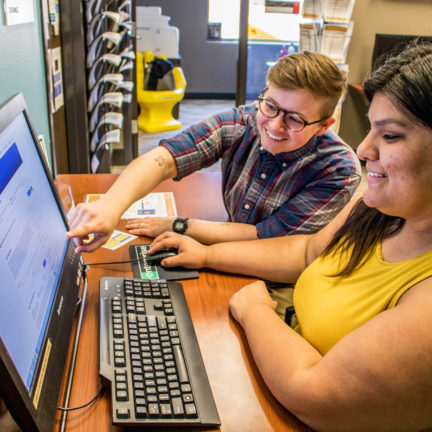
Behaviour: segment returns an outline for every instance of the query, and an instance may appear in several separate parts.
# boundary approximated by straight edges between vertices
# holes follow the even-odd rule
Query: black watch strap
[[[188,222],[187,224],[188,218],[184,218],[180,217],[175,219],[172,225],[172,231],[180,234],[184,234],[186,231],[188,227]]]

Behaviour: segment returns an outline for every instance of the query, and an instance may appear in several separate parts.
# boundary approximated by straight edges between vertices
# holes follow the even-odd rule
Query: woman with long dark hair
[[[179,255],[165,260],[167,266],[209,267],[219,270],[254,275],[266,280],[295,282],[294,303],[299,325],[294,329],[285,324],[275,312],[276,305],[262,281],[253,282],[234,295],[230,303],[231,313],[243,328],[258,368],[272,393],[288,409],[309,426],[320,431],[398,432],[426,430],[432,426],[432,45],[412,45],[398,55],[389,59],[365,81],[364,88],[370,103],[369,115],[371,130],[356,152],[367,168],[366,187],[360,199],[355,199],[326,227],[316,234],[205,246],[178,235],[164,234],[155,240],[151,252],[164,247],[178,247]]]

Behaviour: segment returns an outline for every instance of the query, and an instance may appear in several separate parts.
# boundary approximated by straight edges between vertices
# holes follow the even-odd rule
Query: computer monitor
[[[376,34],[372,57],[372,71],[388,56],[402,51],[405,46],[415,40],[417,40],[420,42],[432,42],[432,36],[424,36],[392,34]]]
[[[25,431],[51,431],[53,427],[68,350],[73,321],[77,306],[82,270],[82,258],[74,252],[74,243],[64,235],[68,230],[67,220],[49,170],[29,118],[23,96],[19,93],[0,107],[0,339],[0,394],[18,425]]]

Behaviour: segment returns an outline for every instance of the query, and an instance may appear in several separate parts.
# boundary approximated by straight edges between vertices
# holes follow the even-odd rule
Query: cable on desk
[[[70,397],[75,366],[80,336],[81,329],[87,294],[88,284],[88,280],[87,276],[88,266],[83,265],[82,273],[83,285],[82,301],[80,303],[80,309],[76,332],[75,333],[71,357],[70,367],[69,367],[65,392],[64,400],[63,404],[65,408],[68,408]],[[60,422],[59,428],[59,432],[63,432],[65,430],[68,411],[63,410]]]
[[[105,386],[101,386],[99,390],[95,396],[89,401],[82,405],[74,407],[57,407],[58,410],[65,411],[70,411],[82,409],[94,403],[98,398],[102,396],[105,390]]]
[[[142,261],[142,258],[135,258],[137,259],[133,259],[124,261],[104,262],[100,262],[92,263],[85,264],[88,266],[106,265],[117,264],[124,264],[131,263],[135,262]]]

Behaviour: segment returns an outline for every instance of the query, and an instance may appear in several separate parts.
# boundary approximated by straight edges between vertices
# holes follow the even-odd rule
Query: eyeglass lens
[[[305,126],[305,121],[301,117],[294,113],[284,113],[283,121],[287,128],[295,132],[303,130]],[[281,110],[281,109],[274,104],[270,101],[263,98],[259,99],[259,106],[262,114],[269,118],[273,118],[277,116]]]

